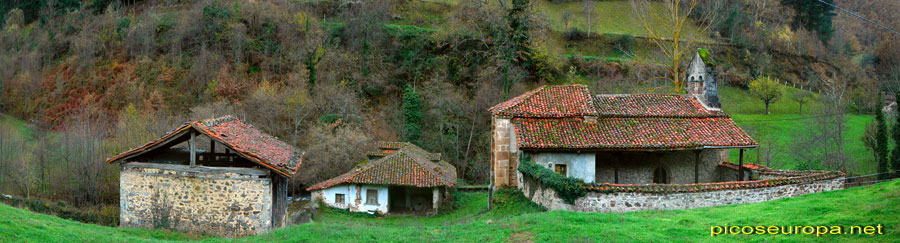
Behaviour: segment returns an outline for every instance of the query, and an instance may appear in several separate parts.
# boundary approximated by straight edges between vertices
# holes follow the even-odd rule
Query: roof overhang
[[[615,152],[619,151],[626,152],[666,152],[687,151],[691,151],[707,149],[747,149],[760,147],[757,145],[741,145],[737,146],[704,146],[686,147],[664,148],[520,148],[518,149],[528,152],[574,152],[579,153],[586,152],[584,153],[595,152]]]
[[[281,175],[292,178],[299,168],[302,163],[297,166],[294,170],[289,172],[278,169],[266,163],[260,158],[236,148],[216,135],[210,133],[205,129],[200,129],[195,126],[199,126],[199,122],[189,122],[161,138],[134,149],[121,153],[106,160],[107,163],[121,162],[125,162],[133,158],[157,149],[169,146],[173,146],[186,140],[186,136],[193,132],[205,135],[210,139],[219,143],[237,154],[243,158],[272,170]],[[301,152],[301,161],[305,154]]]

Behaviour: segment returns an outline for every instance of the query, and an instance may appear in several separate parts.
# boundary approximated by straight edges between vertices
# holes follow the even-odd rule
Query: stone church
[[[682,184],[745,180],[750,179],[743,169],[743,149],[758,147],[757,143],[724,112],[720,108],[715,79],[714,62],[707,60],[698,52],[692,61],[687,78],[687,94],[592,94],[585,85],[544,86],[499,104],[489,109],[492,114],[491,183],[494,188],[510,186],[516,187],[519,179],[516,173],[519,161],[527,159],[561,174],[582,179],[587,182],[626,184]],[[730,149],[740,149],[740,165],[735,166],[727,161]]]

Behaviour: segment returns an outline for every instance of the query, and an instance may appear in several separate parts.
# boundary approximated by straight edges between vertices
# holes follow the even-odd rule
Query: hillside
[[[800,105],[789,98],[794,92],[806,92],[788,86],[784,86],[782,98],[771,105],[769,115],[764,114],[765,106],[761,101],[751,96],[747,90],[728,86],[720,88],[720,97],[725,111],[733,118],[735,122],[751,135],[761,146],[759,150],[762,160],[758,159],[756,149],[748,150],[745,156],[745,163],[761,163],[774,168],[791,170],[802,169],[823,169],[822,165],[808,163],[809,159],[803,157],[808,150],[802,150],[801,141],[813,135],[818,128],[815,124],[817,118],[823,117],[821,110],[823,105],[817,94],[811,101],[803,105],[801,114]],[[868,174],[876,172],[874,158],[871,151],[867,150],[861,138],[865,133],[866,126],[874,119],[874,115],[847,114],[843,138],[844,152],[853,163],[855,167],[850,170],[855,174]],[[731,161],[736,162],[738,158],[738,150],[732,150],[730,156]]]
[[[540,212],[519,195],[499,194],[498,199],[503,201],[496,210],[484,212],[487,202],[486,193],[461,193],[457,210],[431,217],[398,217],[376,218],[327,209],[312,223],[288,227],[265,234],[233,241],[261,242],[284,241],[320,241],[324,238],[331,242],[362,241],[462,241],[470,242],[591,240],[680,242],[696,240],[730,242],[799,241],[885,242],[900,241],[900,218],[895,216],[900,210],[900,180],[868,186],[802,196],[761,203],[686,210],[648,211],[625,213],[583,213],[559,211]],[[151,241],[197,239],[202,237],[158,230],[126,229],[90,225],[27,212],[0,204],[0,235],[0,240],[5,242],[21,240],[40,241]],[[885,235],[827,235],[819,237],[812,235],[722,235],[711,238],[710,226],[733,225],[773,225],[777,226],[798,225],[837,225],[842,226],[883,224]],[[204,241],[216,242],[224,239],[203,238]]]

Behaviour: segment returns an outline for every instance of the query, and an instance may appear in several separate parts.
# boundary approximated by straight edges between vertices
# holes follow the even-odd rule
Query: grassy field
[[[517,194],[500,194],[501,203],[496,210],[486,211],[487,193],[460,193],[459,210],[430,217],[390,217],[378,218],[334,210],[325,210],[311,223],[283,228],[262,235],[240,239],[224,239],[188,236],[181,233],[159,230],[130,229],[96,226],[28,212],[0,204],[0,241],[36,241],[40,242],[73,241],[153,241],[180,240],[270,242],[277,241],[380,242],[417,241],[456,242],[605,241],[627,242],[638,241],[676,242],[703,241],[732,242],[808,241],[877,242],[900,242],[900,180],[869,186],[802,196],[761,203],[686,210],[648,211],[625,213],[583,213],[559,211],[543,212]],[[863,226],[882,224],[884,235],[827,235],[819,237],[812,235],[729,235],[711,236],[711,226],[733,225],[816,226],[822,225]]]
[[[760,143],[763,150],[768,146],[774,148],[772,167],[780,169],[796,169],[804,161],[796,156],[800,151],[793,145],[799,139],[809,134],[809,129],[817,129],[805,124],[814,120],[815,116],[821,116],[822,103],[815,100],[804,104],[802,116],[800,112],[800,105],[789,98],[793,92],[806,92],[786,86],[781,99],[770,106],[770,115],[764,115],[765,107],[761,101],[753,97],[745,90],[733,87],[721,87],[720,92],[723,109],[730,114],[737,124],[749,133]],[[871,152],[866,150],[865,145],[860,139],[865,132],[865,127],[874,119],[874,115],[846,115],[847,121],[845,125],[844,140],[844,151],[858,167],[855,173],[874,173],[875,167]],[[757,163],[757,150],[749,150],[745,156],[745,162]],[[738,159],[738,151],[731,151],[731,160],[736,163]]]
[[[551,30],[561,32],[566,32],[566,24],[562,17],[566,14],[570,14],[568,28],[577,28],[582,31],[589,31],[595,33],[628,35],[639,36],[647,36],[646,32],[637,21],[633,8],[629,1],[594,1],[594,6],[593,11],[589,14],[583,11],[584,5],[581,1],[577,1],[564,3],[555,3],[545,0],[535,1],[535,9],[541,17],[545,19]],[[665,7],[662,2],[651,2],[651,8],[655,11],[660,12],[665,11]],[[690,24],[686,26],[691,33],[696,33],[697,29],[695,24]],[[650,26],[663,26],[662,22],[655,22]],[[665,33],[663,29],[659,29],[658,31]],[[704,40],[710,40],[705,37]]]

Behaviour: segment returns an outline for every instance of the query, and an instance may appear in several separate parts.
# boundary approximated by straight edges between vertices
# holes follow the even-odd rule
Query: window
[[[373,205],[378,205],[378,190],[374,189],[367,189],[366,192],[366,204]]]
[[[662,167],[657,167],[655,171],[654,172],[653,179],[653,183],[656,184],[666,184],[668,183],[667,176],[667,171]]]
[[[343,194],[337,193],[339,194],[335,194],[335,198],[334,203],[337,205],[344,205],[345,203],[345,194]]]
[[[558,173],[562,175],[567,175],[566,165],[564,164],[556,164],[554,169],[556,173]]]

